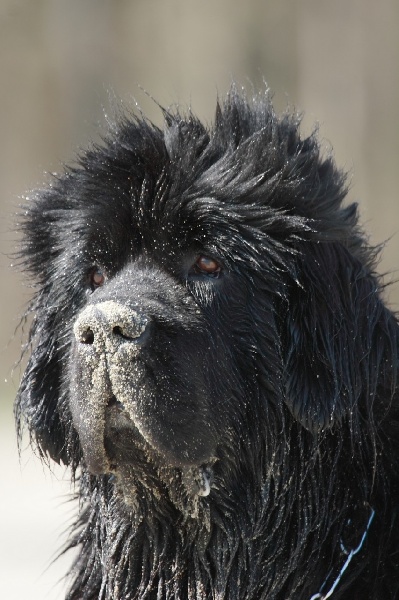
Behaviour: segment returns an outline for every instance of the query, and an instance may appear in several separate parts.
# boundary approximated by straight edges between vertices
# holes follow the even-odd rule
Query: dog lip
[[[105,417],[104,432],[105,437],[111,437],[111,439],[116,432],[125,429],[131,430],[135,428],[134,422],[128,412],[123,402],[119,401],[116,396],[112,396],[109,400],[105,408],[104,419]]]
[[[107,402],[105,410],[104,436],[102,444],[85,444],[84,451],[85,461],[90,472],[94,475],[103,475],[103,474],[117,471],[118,466],[114,457],[108,454],[105,440],[107,436],[112,438],[115,431],[128,427],[133,427],[133,423],[130,418],[123,404],[113,394]]]
[[[132,426],[132,422],[123,404],[115,396],[111,396],[106,404],[104,414],[104,423],[102,433],[98,432],[97,436],[85,435],[81,433],[82,439],[82,446],[85,462],[89,472],[93,475],[103,475],[117,470],[117,465],[114,457],[107,452],[106,441],[106,437],[113,437],[118,430]]]

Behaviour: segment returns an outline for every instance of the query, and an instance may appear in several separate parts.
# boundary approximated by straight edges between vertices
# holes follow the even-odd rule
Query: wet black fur
[[[67,599],[179,599],[308,600],[322,588],[327,594],[347,559],[340,547],[354,548],[359,544],[373,508],[375,515],[361,550],[354,556],[331,598],[387,600],[399,597],[398,448],[398,323],[381,298],[381,284],[374,271],[376,255],[358,226],[356,205],[343,203],[347,193],[345,178],[328,155],[323,155],[315,134],[301,140],[297,115],[276,116],[266,93],[249,100],[234,88],[217,108],[214,126],[207,128],[192,115],[166,112],[163,132],[141,117],[129,116],[120,119],[100,146],[87,150],[75,165],[28,201],[23,221],[23,262],[37,286],[29,312],[34,316],[30,340],[31,356],[15,403],[18,429],[25,423],[43,456],[69,464],[80,488],[82,509],[71,544],[81,547]],[[111,285],[113,297],[140,290],[135,306],[152,317],[155,324],[152,378],[162,373],[176,389],[177,401],[165,410],[165,424],[179,417],[181,393],[193,415],[200,414],[196,440],[214,455],[211,495],[193,500],[184,482],[183,469],[155,444],[152,460],[140,444],[123,437],[114,449],[130,464],[138,497],[132,505],[125,504],[112,474],[94,476],[87,472],[71,415],[72,326],[80,310],[97,294],[106,294]],[[218,278],[192,270],[198,255],[212,256],[222,267]],[[100,265],[109,278],[102,288],[91,293],[87,278],[93,265]],[[191,443],[186,431],[176,432],[177,443]],[[198,380],[202,390],[186,397],[182,385],[194,390]]]

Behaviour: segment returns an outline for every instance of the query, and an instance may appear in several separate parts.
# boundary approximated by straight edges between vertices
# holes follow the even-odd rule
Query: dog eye
[[[216,277],[220,275],[221,269],[221,265],[214,259],[204,255],[200,255],[197,259],[194,266],[197,273],[205,274],[212,277]]]
[[[106,279],[106,275],[104,271],[100,268],[96,266],[95,266],[90,270],[89,275],[89,282],[90,286],[93,291],[98,288],[100,287],[105,283]]]

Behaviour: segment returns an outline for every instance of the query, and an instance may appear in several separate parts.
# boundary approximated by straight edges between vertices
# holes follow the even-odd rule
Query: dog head
[[[396,355],[391,343],[394,321],[380,299],[373,270],[374,252],[367,247],[359,230],[355,205],[342,206],[346,194],[345,179],[329,156],[322,156],[316,135],[301,140],[297,116],[276,116],[267,97],[258,96],[250,103],[233,89],[224,104],[218,107],[214,127],[208,130],[191,115],[165,113],[164,131],[139,118],[123,119],[102,145],[82,155],[77,163],[31,199],[24,218],[24,263],[38,286],[32,305],[31,357],[22,381],[17,401],[17,417],[25,419],[42,452],[75,467],[81,462],[92,474],[122,472],[126,465],[152,464],[186,470],[200,467],[202,475],[219,459],[261,439],[252,451],[271,440],[278,447],[278,433],[290,420],[312,436],[346,423],[348,431],[358,430],[381,390],[391,395],[394,385],[391,368]],[[204,475],[198,493],[210,491]]]

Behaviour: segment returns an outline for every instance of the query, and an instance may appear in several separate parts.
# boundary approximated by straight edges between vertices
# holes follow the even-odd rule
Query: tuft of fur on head
[[[18,431],[26,425],[42,456],[69,465],[80,489],[82,508],[71,543],[80,549],[67,599],[246,599],[307,600],[321,589],[327,594],[345,561],[341,547],[356,548],[365,530],[371,508],[376,515],[363,548],[337,585],[334,598],[394,598],[399,596],[396,530],[398,482],[398,324],[381,297],[381,284],[375,272],[376,255],[358,225],[357,206],[343,204],[347,193],[345,177],[329,155],[323,156],[316,134],[301,139],[298,115],[276,116],[267,92],[248,98],[233,86],[225,100],[218,102],[214,124],[207,129],[194,115],[164,111],[164,131],[134,114],[121,118],[101,144],[80,155],[77,164],[32,197],[24,212],[22,264],[35,283],[31,307],[30,357],[16,401]],[[111,324],[119,340],[92,341],[102,336],[103,323]]]

